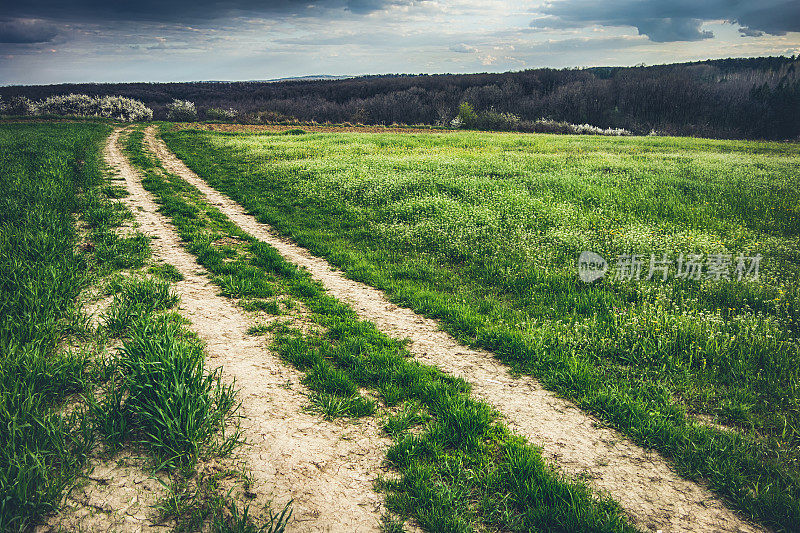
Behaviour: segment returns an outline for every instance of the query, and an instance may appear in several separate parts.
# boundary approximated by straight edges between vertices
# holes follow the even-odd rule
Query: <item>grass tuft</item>
[[[178,297],[171,289],[170,281],[133,277],[120,284],[116,284],[109,288],[115,291],[113,300],[101,316],[104,326],[112,337],[119,337],[127,333],[135,321],[148,317],[152,313],[174,307],[178,302]]]
[[[168,263],[161,263],[152,265],[148,268],[148,272],[157,277],[163,280],[171,282],[178,282],[184,280],[184,276],[172,265]]]

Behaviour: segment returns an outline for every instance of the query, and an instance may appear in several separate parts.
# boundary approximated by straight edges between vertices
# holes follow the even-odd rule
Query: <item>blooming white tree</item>
[[[195,105],[193,102],[186,100],[177,100],[177,99],[166,106],[167,110],[167,116],[168,120],[182,122],[193,121],[197,119],[197,113]]]
[[[98,103],[100,116],[115,118],[115,119],[129,121],[144,121],[151,120],[153,116],[153,111],[140,101],[133,99],[120,96],[107,96],[99,99]]]
[[[24,96],[18,96],[10,99],[10,101],[4,105],[3,113],[9,115],[19,115],[28,116],[36,114],[37,110],[37,104]]]
[[[123,121],[144,121],[152,119],[153,113],[145,104],[137,100],[120,96],[114,96],[94,97],[83,94],[71,94],[67,95],[57,95],[49,97],[35,105],[35,113],[42,115],[75,116],[86,117],[90,116],[105,117]]]

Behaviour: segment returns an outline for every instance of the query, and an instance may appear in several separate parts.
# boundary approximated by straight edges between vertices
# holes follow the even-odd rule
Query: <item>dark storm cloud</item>
[[[4,8],[3,16],[10,18],[23,18],[28,17],[60,21],[98,23],[115,21],[155,22],[198,24],[236,16],[265,17],[319,12],[326,9],[338,9],[360,14],[376,11],[393,4],[408,3],[404,0],[232,0],[225,1],[213,0],[124,0],[120,1],[92,0],[61,1],[56,0],[29,0],[21,2],[14,2]]]
[[[760,37],[764,35],[764,32],[758,30],[754,30],[748,27],[742,27],[744,28],[739,28],[739,32],[744,36],[749,37]]]
[[[35,20],[0,20],[0,43],[20,44],[41,43],[52,41],[57,34],[56,28],[50,24]]]
[[[765,33],[779,35],[792,31],[800,31],[800,0],[766,0],[755,2],[740,0],[612,0],[599,2],[595,0],[560,0],[547,3],[541,9],[543,17],[533,20],[530,26],[543,29],[548,28],[582,27],[594,24],[606,26],[635,26],[641,35],[645,35],[655,42],[684,41],[695,41],[713,37],[713,33],[700,29],[705,21],[724,20],[736,23],[743,27],[743,35],[752,36]]]
[[[640,34],[648,36],[652,41],[659,42],[682,41],[695,41],[715,37],[712,31],[704,31],[700,29],[704,21],[697,18],[689,18],[669,17],[671,18],[653,19],[638,21],[636,25]]]

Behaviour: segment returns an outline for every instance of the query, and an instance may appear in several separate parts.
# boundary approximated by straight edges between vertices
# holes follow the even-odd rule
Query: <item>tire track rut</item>
[[[119,171],[131,196],[125,199],[135,216],[141,232],[156,238],[152,242],[154,256],[176,267],[186,279],[174,285],[181,298],[179,311],[191,321],[191,328],[207,345],[210,367],[223,366],[223,378],[229,382],[234,379],[241,403],[242,429],[247,442],[236,454],[244,458],[255,482],[251,491],[258,494],[256,504],[273,500],[273,509],[280,510],[289,499],[294,499],[290,531],[370,532],[379,530],[384,498],[373,490],[372,482],[381,471],[381,465],[391,441],[382,435],[375,417],[355,422],[328,422],[302,410],[308,404],[305,387],[300,383],[301,374],[269,351],[263,338],[250,336],[245,332],[253,322],[230,299],[220,296],[217,287],[210,282],[203,269],[183,247],[175,229],[157,210],[158,206],[141,184],[141,177],[132,167],[119,146],[120,128],[109,137],[105,152],[106,162]]]

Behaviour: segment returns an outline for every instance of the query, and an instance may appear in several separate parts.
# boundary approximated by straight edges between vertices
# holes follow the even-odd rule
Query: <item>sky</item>
[[[568,67],[655,64],[715,58],[800,54],[800,0],[410,0],[79,0],[0,0],[0,85],[78,82],[257,80],[309,75],[358,75],[362,74],[499,72],[542,67]]]

